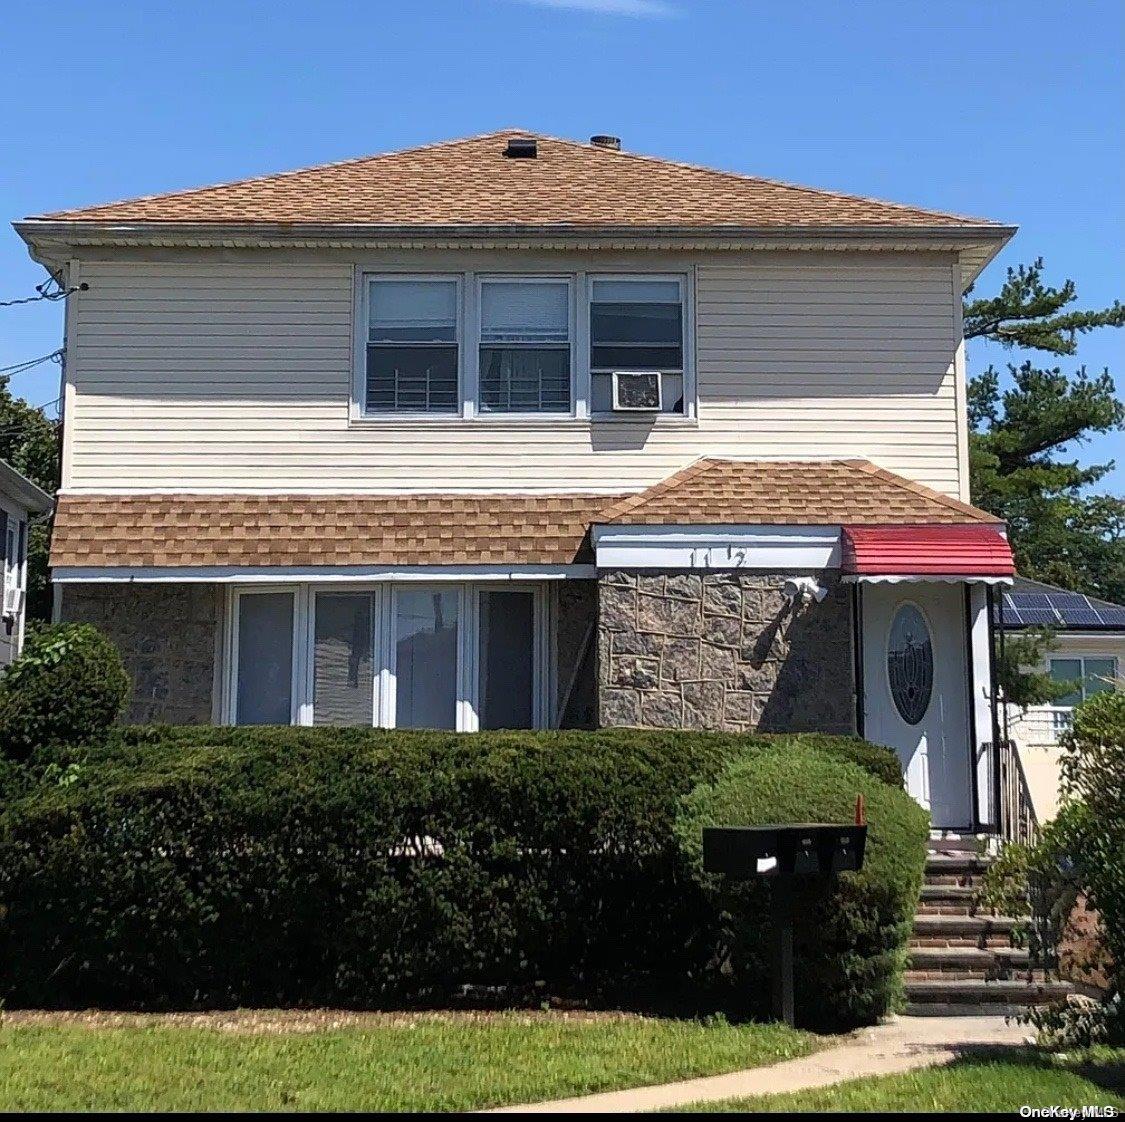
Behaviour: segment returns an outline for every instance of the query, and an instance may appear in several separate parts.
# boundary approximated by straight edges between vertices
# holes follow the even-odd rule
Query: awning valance
[[[1010,545],[1000,525],[898,525],[894,526],[844,526],[842,537],[842,573],[855,579],[899,579],[908,578],[938,580],[956,579],[993,581],[1009,579],[1015,574],[1015,564]]]

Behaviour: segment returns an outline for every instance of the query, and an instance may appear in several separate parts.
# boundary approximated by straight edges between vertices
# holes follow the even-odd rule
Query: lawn
[[[199,1111],[451,1111],[517,1103],[721,1073],[807,1054],[817,1047],[817,1038],[782,1026],[648,1018],[635,1016],[546,1013],[377,1015],[249,1013],[152,1018],[10,1014],[0,1025],[0,1110]]]
[[[1125,1109],[1125,1050],[1099,1052],[1068,1060],[1032,1051],[1022,1051],[999,1058],[965,1058],[945,1067],[930,1068],[897,1075],[867,1078],[808,1091],[700,1104],[682,1109],[686,1112],[1014,1112],[1022,1106],[1050,1107],[1114,1106],[1119,1111]]]

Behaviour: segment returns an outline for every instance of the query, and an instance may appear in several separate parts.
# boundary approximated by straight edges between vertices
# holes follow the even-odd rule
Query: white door
[[[895,749],[903,765],[909,792],[931,813],[933,827],[966,829],[972,826],[969,702],[963,589],[961,585],[936,582],[912,584],[866,584],[863,589],[863,636],[865,737]]]

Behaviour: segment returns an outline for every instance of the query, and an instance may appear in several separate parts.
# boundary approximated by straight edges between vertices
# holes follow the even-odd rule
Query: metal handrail
[[[1031,845],[1037,841],[1040,826],[1034,807],[1027,779],[1016,743],[1010,739],[999,741],[997,746],[998,818],[1000,836],[1003,841]]]

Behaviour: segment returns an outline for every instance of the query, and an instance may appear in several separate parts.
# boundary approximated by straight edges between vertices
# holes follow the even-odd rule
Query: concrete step
[[[936,947],[910,947],[908,965],[910,970],[940,971],[945,970],[995,971],[1027,970],[1030,966],[1030,957],[1027,950],[1018,948]]]
[[[987,845],[987,839],[977,837],[973,835],[948,835],[944,836],[931,836],[928,845],[929,852],[952,853],[970,853],[979,854],[985,852]]]
[[[948,1017],[993,1016],[1016,1017],[1026,1011],[1026,1006],[1012,1003],[966,1004],[951,1002],[906,1002],[901,1014],[910,1017]]]
[[[925,866],[926,879],[928,883],[931,876],[968,875],[981,875],[991,865],[991,859],[980,854],[965,852],[928,853]]]
[[[917,937],[948,937],[952,936],[981,937],[993,935],[1010,935],[1021,921],[1011,917],[994,916],[944,915],[916,915],[913,934]]]
[[[919,903],[916,909],[916,915],[930,915],[963,916],[967,917],[974,914],[971,902],[967,901],[933,899],[929,900],[923,899]]]
[[[1060,1000],[1074,991],[1070,983],[1059,981],[1028,981],[1017,979],[994,980],[929,979],[906,982],[905,990],[910,1005],[942,1004],[947,1005],[1024,1006],[1047,1003]]]
[[[974,900],[977,891],[974,887],[957,884],[935,883],[925,882],[922,887],[920,899],[924,902],[962,902],[968,905]]]

